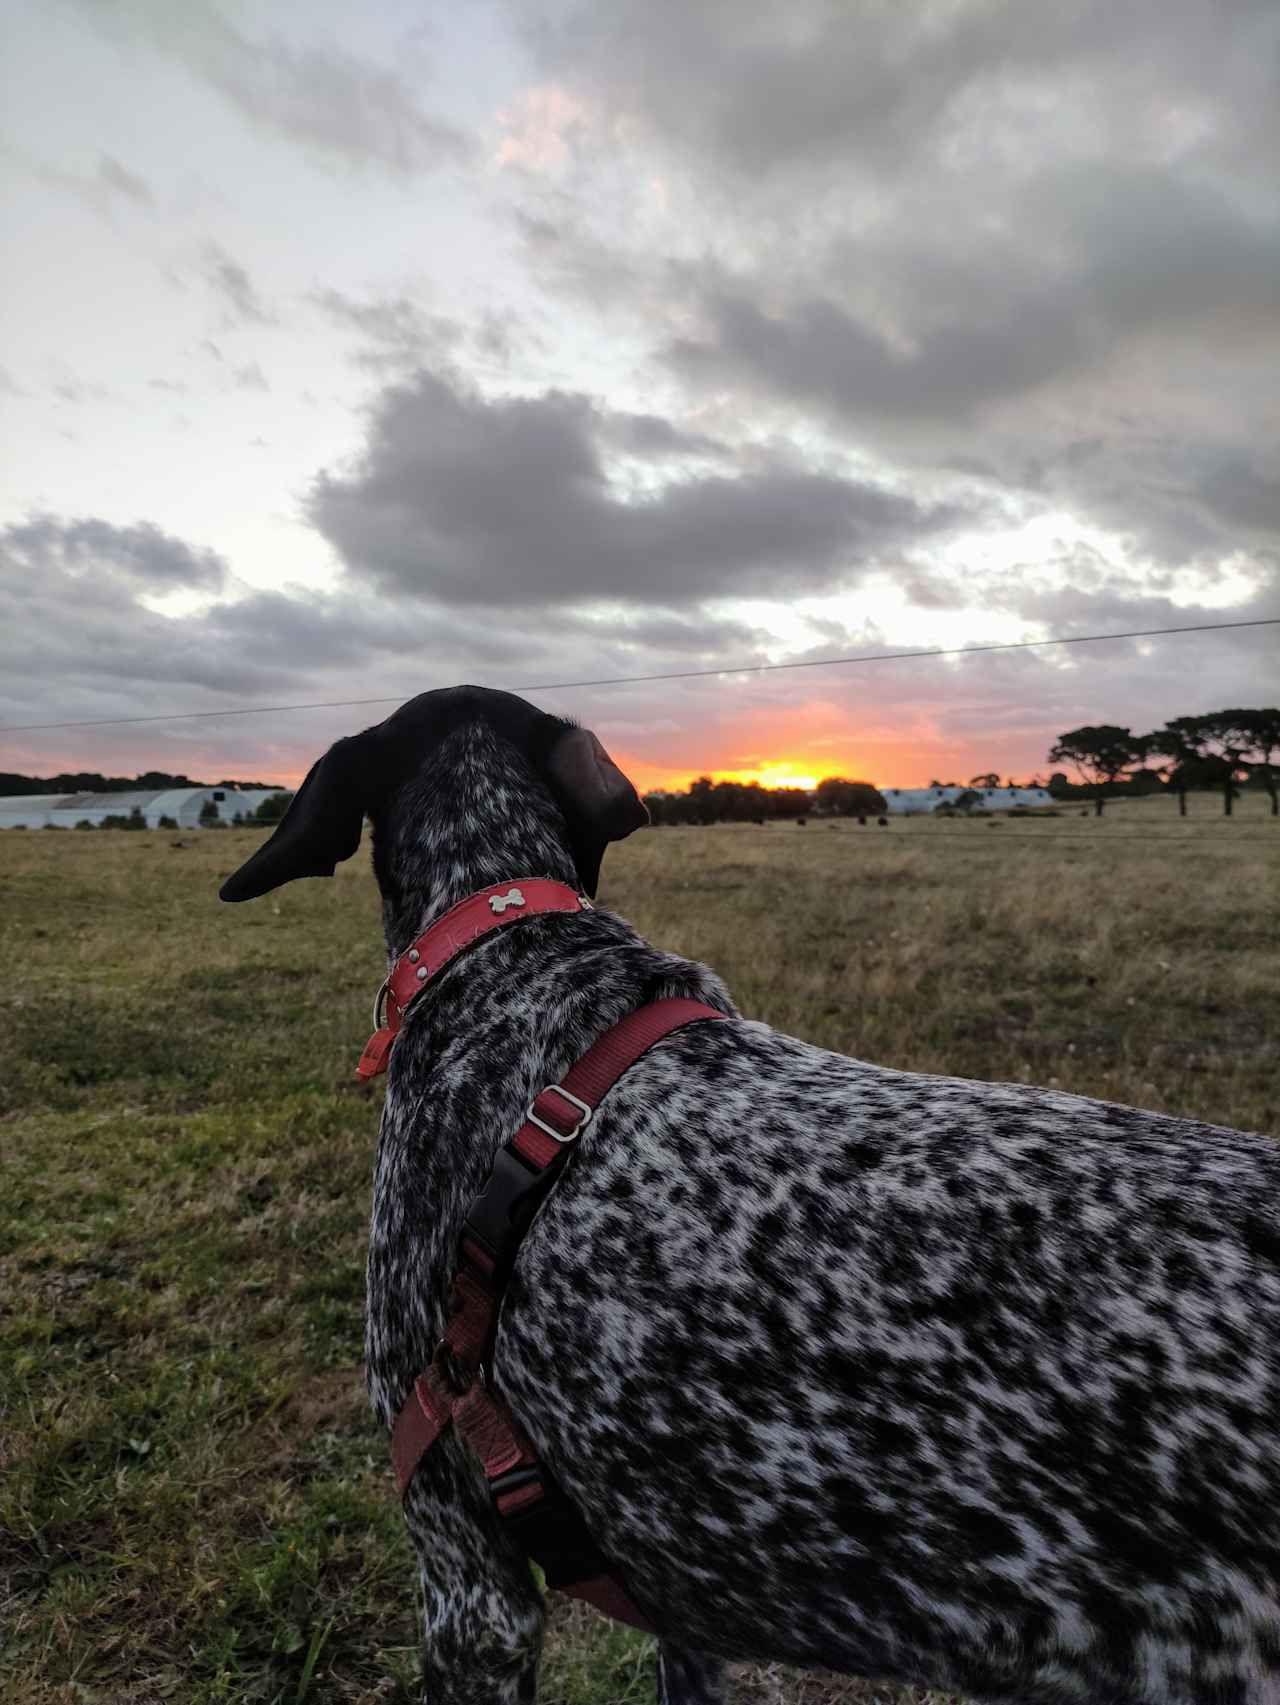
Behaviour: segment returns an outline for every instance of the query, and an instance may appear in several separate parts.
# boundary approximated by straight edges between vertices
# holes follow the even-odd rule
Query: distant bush
[[[159,817],[157,827],[163,830],[177,830],[179,826],[178,822],[174,817],[164,814]]]
[[[65,832],[67,826],[59,824],[48,823],[42,826],[45,832]]]
[[[220,814],[216,801],[209,799],[204,802],[199,813],[199,821],[202,826],[209,826],[220,819]]]
[[[130,826],[128,817],[122,814],[108,814],[99,820],[97,827],[101,829],[126,829]]]
[[[284,815],[293,797],[293,793],[282,791],[273,794],[267,799],[261,802],[253,815],[259,823],[269,823],[279,821]]]
[[[130,812],[124,824],[125,828],[136,831],[141,830],[146,830],[148,826],[144,815],[140,808],[135,806]]]
[[[816,814],[823,815],[856,816],[882,812],[887,808],[882,793],[870,783],[838,777],[828,777],[818,784],[814,795]]]
[[[74,826],[75,830],[86,831],[92,831],[95,827],[93,822],[86,818],[78,821]]]

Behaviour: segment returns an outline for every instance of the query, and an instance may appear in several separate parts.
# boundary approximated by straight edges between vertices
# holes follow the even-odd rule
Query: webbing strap
[[[528,1551],[540,1562],[543,1547],[556,1554],[558,1579],[548,1582],[635,1627],[651,1627],[618,1583],[603,1569],[573,1581],[573,1560],[602,1562],[580,1518],[562,1497],[504,1403],[478,1376],[493,1341],[503,1286],[534,1212],[568,1159],[574,1142],[609,1089],[657,1040],[694,1021],[723,1019],[728,1015],[693,999],[669,998],[638,1008],[600,1037],[556,1085],[549,1085],[536,1096],[519,1131],[497,1154],[489,1180],[468,1215],[450,1299],[450,1319],[430,1365],[418,1377],[394,1424],[390,1449],[398,1487],[403,1498],[422,1459],[451,1420],[482,1462],[499,1514],[515,1528],[525,1530]]]

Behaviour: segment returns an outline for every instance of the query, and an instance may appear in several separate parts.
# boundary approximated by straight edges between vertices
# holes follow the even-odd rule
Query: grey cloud
[[[602,4],[518,8],[543,74],[597,115],[587,185],[529,192],[511,216],[542,288],[613,327],[624,314],[696,404],[761,411],[783,430],[816,415],[828,433],[868,451],[909,485],[921,470],[967,471],[1033,506],[1056,505],[1174,563],[1220,555],[1276,538],[1269,474],[1255,456],[1274,434],[1273,371],[1280,348],[1280,200],[1270,163],[1280,151],[1279,12],[1269,0],[1144,0],[1125,8],[1078,0],[1050,8],[923,0],[859,11],[813,0],[750,14],[724,0],[653,9],[641,0],[602,0]],[[617,215],[615,182],[662,178],[672,202],[665,224],[639,195]]]
[[[20,149],[0,144],[0,156],[7,156],[43,183],[71,196],[98,215],[110,219],[121,198],[138,207],[153,208],[155,199],[147,180],[125,168],[115,157],[105,153],[99,153],[94,173],[90,174],[71,171],[52,166],[33,158]]]
[[[150,188],[144,179],[127,169],[114,157],[104,153],[99,156],[97,175],[99,181],[109,190],[143,206],[154,205],[154,197]]]
[[[485,365],[509,366],[520,349],[533,346],[534,338],[519,316],[512,314],[500,319],[492,310],[472,319],[430,312],[410,296],[401,295],[361,300],[332,288],[314,290],[309,298],[332,324],[356,333],[361,339],[352,357],[357,366],[383,377],[409,373],[418,368],[462,368],[476,358]]]
[[[51,387],[53,395],[62,402],[74,405],[115,401],[115,394],[108,387],[96,382],[84,381],[77,378],[69,378],[57,382]]]
[[[246,269],[217,244],[212,242],[205,245],[202,260],[202,275],[228,311],[232,323],[261,325],[274,323],[275,317],[261,298]],[[212,351],[214,346],[206,344]]]
[[[605,0],[602,4],[511,7],[545,74],[585,88],[644,129],[651,141],[752,181],[766,174],[834,166],[884,177],[909,168],[922,151],[950,153],[962,164],[973,156],[975,118],[986,118],[990,136],[1025,154],[1043,142],[1043,117],[1064,126],[1082,109],[1098,131],[1123,130],[1131,144],[1177,138],[1177,118],[1198,117],[1223,88],[1240,94],[1201,145],[1220,149],[1273,135],[1266,70],[1280,38],[1275,10],[1268,0],[1142,0],[1123,8],[1072,0],[1049,9],[983,0],[925,0],[853,10],[816,0],[797,0],[784,10],[746,10],[729,0],[692,0],[681,6],[656,8],[641,0]]]
[[[1280,215],[1258,220],[1230,204],[1225,194],[1182,181],[1166,171],[1071,171],[1038,181],[1016,204],[1021,252],[1004,239],[975,248],[973,240],[946,229],[929,239],[907,232],[856,243],[844,238],[835,244],[825,272],[832,283],[826,294],[798,294],[770,313],[759,302],[777,292],[765,273],[750,277],[745,288],[712,281],[702,292],[705,334],[670,340],[665,356],[685,377],[699,383],[735,381],[857,420],[967,421],[987,403],[1028,394],[1056,379],[1095,369],[1127,339],[1184,336],[1197,324],[1237,355],[1263,338],[1280,342]],[[835,281],[853,275],[869,298],[862,307],[841,298]]]
[[[234,369],[232,376],[233,385],[238,389],[265,392],[270,390],[270,386],[259,364],[255,361],[243,365]]]
[[[60,519],[44,513],[0,529],[0,563],[10,586],[41,586],[51,577],[76,583],[77,597],[103,585],[118,584],[138,592],[158,592],[185,589],[217,592],[226,581],[227,563],[213,551],[195,549],[147,521],[123,528],[95,518]]]
[[[614,413],[599,418],[600,437],[620,450],[636,456],[656,459],[684,456],[729,459],[733,454],[728,446],[704,434],[684,431],[664,417],[648,413]]]
[[[1198,483],[1199,494],[1208,508],[1233,526],[1280,537],[1280,480],[1268,478],[1259,472],[1252,459],[1242,453],[1213,459],[1213,464],[1204,471]]]
[[[356,363],[374,372],[390,373],[445,359],[460,341],[464,332],[460,322],[443,315],[431,315],[406,295],[362,301],[331,288],[313,291],[310,298],[332,323],[355,331],[365,340],[355,354]]]
[[[1024,303],[1014,322],[993,326],[950,324],[937,328],[909,353],[898,349],[884,334],[865,326],[840,304],[821,298],[796,303],[789,313],[771,316],[747,296],[715,294],[705,302],[711,332],[703,339],[674,338],[665,356],[684,377],[700,385],[733,382],[755,385],[793,401],[814,403],[869,421],[886,414],[908,418],[963,420],[984,401],[1034,387],[1081,358],[1082,348],[1076,329],[1046,306]]]
[[[471,145],[454,126],[426,111],[410,81],[399,71],[335,46],[296,45],[275,34],[251,40],[207,0],[197,0],[176,9],[165,0],[143,0],[124,11],[103,6],[100,0],[80,0],[81,8],[113,32],[139,36],[211,86],[259,128],[351,164],[407,174],[466,159]]]
[[[310,518],[352,570],[386,588],[415,590],[446,603],[481,606],[500,599],[525,608],[620,597],[637,603],[690,604],[715,596],[786,595],[850,584],[870,565],[976,517],[954,506],[928,505],[874,485],[766,460],[739,474],[675,478],[658,491],[629,498],[611,483],[601,451],[617,422],[582,396],[560,392],[487,400],[424,371],[411,382],[384,390],[373,413],[365,451],[350,472],[321,474],[306,504]]]
[[[210,708],[290,697],[363,697],[379,691],[408,696],[428,685],[452,684],[458,679],[563,662],[563,638],[460,620],[445,610],[430,612],[347,588],[331,595],[298,591],[252,591],[181,617],[163,616],[140,601],[148,595],[180,589],[227,592],[226,566],[215,553],[188,544],[146,522],[124,529],[97,518],[63,519],[42,515],[0,530],[0,721],[16,722]],[[156,743],[185,736],[177,726],[153,733]]]
[[[652,606],[611,623],[573,609],[529,613],[506,623],[411,596],[378,596],[353,583],[332,592],[257,591],[179,619],[160,616],[137,601],[145,592],[191,582],[190,566],[212,555],[153,529],[40,517],[0,534],[0,721],[10,723],[243,707],[253,703],[393,697],[472,679],[517,690],[536,682],[763,662],[767,637],[747,626]],[[728,764],[732,754],[774,753],[769,736],[790,715],[834,702],[860,751],[899,750],[908,731],[942,763],[958,742],[974,742],[1002,769],[1040,766],[1053,735],[1086,719],[1156,727],[1169,716],[1274,697],[1274,646],[1265,630],[1073,649],[1070,670],[1060,666],[1065,653],[1047,651],[715,679],[658,681],[590,691],[529,694],[548,708],[579,716],[617,751],[678,771]],[[41,774],[62,767],[170,768],[197,774],[300,773],[329,742],[386,714],[383,706],[352,706],[314,713],[5,736],[10,767]],[[1091,590],[1074,598],[1054,589],[1024,596],[1023,608],[1074,632],[1109,617],[1118,627],[1222,619],[1222,611],[1174,603],[1089,563]],[[823,642],[802,655],[815,660],[894,647],[908,637],[825,622]],[[1270,614],[1279,588],[1275,562],[1248,609]],[[157,535],[177,571],[154,575]],[[870,757],[870,775],[885,784],[903,781]]]

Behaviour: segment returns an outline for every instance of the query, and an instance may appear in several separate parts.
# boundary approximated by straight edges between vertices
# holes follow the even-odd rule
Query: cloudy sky
[[[294,779],[329,741],[387,713],[377,706],[27,732],[13,725],[389,696],[467,681],[509,687],[1280,615],[1280,9],[1273,0],[1014,0],[798,0],[775,10],[719,0],[507,0],[242,3],[231,0],[5,0],[0,174],[7,254],[0,321],[0,769],[47,773],[66,766]],[[1086,720],[1149,728],[1176,714],[1275,700],[1280,674],[1276,629],[1049,650],[534,692],[534,701],[587,722],[641,785],[681,784],[699,771],[783,780],[842,772],[894,784],[1040,769],[1054,734]]]

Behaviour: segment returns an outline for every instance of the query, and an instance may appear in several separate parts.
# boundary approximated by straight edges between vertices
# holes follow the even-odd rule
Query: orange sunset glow
[[[753,706],[748,702],[729,725],[695,726],[665,739],[667,762],[633,741],[609,742],[607,726],[601,731],[607,747],[640,791],[683,791],[700,775],[716,781],[758,782],[764,788],[797,787],[811,790],[824,778],[834,776],[870,781],[881,786],[920,786],[937,776],[1023,763],[1024,754],[1008,750],[1007,741],[989,758],[915,715],[886,717],[880,712],[846,703],[827,693],[792,705]],[[1025,755],[1033,765],[1042,755],[1038,749]]]
[[[611,734],[607,712],[594,720],[597,731],[616,762],[640,792],[686,790],[696,778],[813,790],[824,777],[839,776],[884,786],[918,786],[937,778],[962,780],[987,769],[1028,775],[1043,765],[1048,737],[1034,729],[990,740],[959,737],[917,711],[887,714],[884,706],[850,705],[831,693],[798,703],[753,705],[748,699],[734,716],[713,720],[690,712],[660,732]],[[348,728],[279,732],[258,747],[242,726],[225,742],[198,728],[188,731],[179,749],[158,750],[148,731],[97,730],[92,740],[69,732],[38,745],[14,746],[12,768],[32,775],[87,770],[123,776],[158,767],[208,782],[237,777],[295,788],[312,763],[340,733],[355,731],[368,720],[356,711]],[[547,705],[559,713],[570,706]]]

